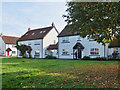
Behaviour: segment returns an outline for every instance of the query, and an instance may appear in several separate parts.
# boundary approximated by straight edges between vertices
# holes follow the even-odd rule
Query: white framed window
[[[17,51],[12,51],[12,54],[15,54],[16,52]]]
[[[43,33],[41,30],[40,33]]]
[[[90,51],[90,55],[99,55],[99,48],[91,48]]]
[[[15,47],[17,45],[12,45],[12,47]]]
[[[63,49],[62,51],[62,55],[69,55],[69,50],[67,49]]]
[[[89,39],[89,41],[94,41],[94,39]]]
[[[31,45],[31,42],[28,42],[28,45]]]
[[[44,34],[46,31],[43,31]]]
[[[47,50],[45,50],[45,55],[47,55]]]
[[[62,37],[62,42],[64,43],[68,43],[69,41],[69,37]]]
[[[35,33],[32,33],[33,36]]]
[[[39,56],[40,55],[40,51],[39,50],[35,50],[35,56]]]
[[[39,41],[35,41],[34,44],[35,45],[40,45],[40,42]]]

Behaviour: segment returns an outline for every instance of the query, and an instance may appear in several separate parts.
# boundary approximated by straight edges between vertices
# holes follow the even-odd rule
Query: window
[[[39,32],[42,33],[42,31]]]
[[[118,53],[118,48],[114,48],[114,53]]]
[[[94,41],[94,39],[89,39],[89,41]]]
[[[79,37],[78,35],[77,40],[80,41],[80,36]]]
[[[68,50],[63,49],[62,54],[63,55],[69,55],[69,50],[67,49]]]
[[[51,51],[50,50],[50,55],[53,56],[53,52]]]
[[[69,41],[69,37],[63,37],[62,40],[63,43],[68,43]]]
[[[40,42],[39,41],[35,41],[34,44],[35,45],[40,45]]]
[[[15,54],[16,52],[17,51],[12,51],[12,54]]]
[[[47,55],[47,50],[45,50],[45,55]]]
[[[46,31],[43,31],[44,34]]]
[[[31,42],[29,42],[28,45],[31,45]]]
[[[58,49],[56,54],[57,56],[58,54]]]
[[[35,33],[32,33],[33,36]]]
[[[35,50],[35,55],[33,56],[38,57],[40,56],[40,51],[39,50]]]
[[[12,47],[15,47],[17,45],[12,45]]]
[[[90,50],[90,54],[93,55],[99,55],[99,49],[97,48],[93,48],[91,49]]]

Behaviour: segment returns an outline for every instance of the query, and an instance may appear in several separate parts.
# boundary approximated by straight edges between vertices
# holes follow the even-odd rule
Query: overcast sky
[[[59,32],[64,28],[66,24],[65,19],[61,16],[66,13],[65,12],[65,11],[67,7],[65,6],[66,2],[2,2],[2,33],[5,35],[20,36],[24,34],[28,29],[30,27],[32,29],[44,27],[49,26],[51,26],[52,22],[54,22],[56,27],[57,28]],[[0,21],[1,23],[1,19]]]

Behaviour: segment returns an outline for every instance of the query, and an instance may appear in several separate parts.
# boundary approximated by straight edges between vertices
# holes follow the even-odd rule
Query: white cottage
[[[110,58],[119,59],[120,59],[120,39],[113,39],[115,40],[111,41],[108,47],[108,58],[112,59]],[[116,54],[114,58],[113,55],[113,54]]]
[[[0,40],[0,56],[17,56],[17,48],[15,47],[16,45],[16,41],[20,38],[18,37],[10,36],[6,36],[1,33]]]
[[[58,58],[63,59],[74,59],[75,57],[75,51],[77,51],[77,58],[80,59],[84,57],[84,56],[88,56],[92,58],[101,57],[105,57],[103,56],[107,57],[108,46],[105,47],[105,46],[100,43],[100,44],[93,40],[85,38],[80,37],[80,35],[78,35],[69,31],[68,28],[68,24],[58,36]]]
[[[34,58],[45,58],[48,54],[49,56],[49,53],[47,49],[48,48],[50,44],[56,44],[58,42],[57,35],[58,37],[58,32],[53,22],[52,25],[52,26],[41,28],[36,29],[32,30],[29,29],[23,36],[22,35],[20,39],[19,37],[18,44],[20,45],[24,44],[31,47],[32,49],[31,54],[33,59]],[[22,57],[20,55],[20,51],[18,51],[18,57]]]

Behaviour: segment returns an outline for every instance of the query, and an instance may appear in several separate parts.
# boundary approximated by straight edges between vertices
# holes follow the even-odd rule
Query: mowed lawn
[[[26,59],[8,58],[3,58],[1,63],[0,64],[2,64],[2,84],[3,88],[120,88],[119,81],[118,83],[119,78],[118,76],[119,62],[117,61],[91,61],[73,60],[57,60],[39,59]]]

